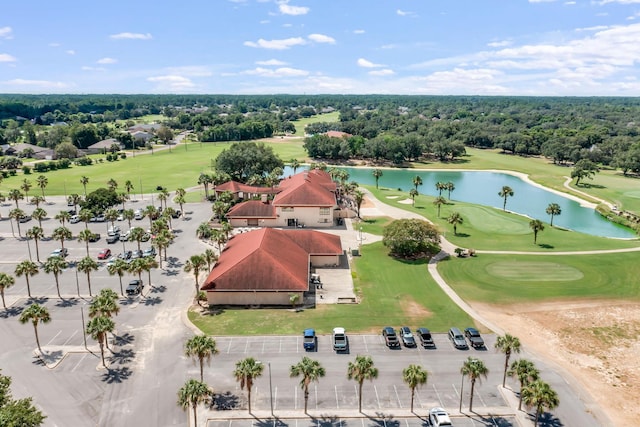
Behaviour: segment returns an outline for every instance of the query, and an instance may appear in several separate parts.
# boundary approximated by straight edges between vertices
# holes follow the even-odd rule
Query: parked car
[[[132,260],[140,258],[143,256],[143,252],[140,250],[136,250],[138,249],[131,251],[131,255],[130,259]]]
[[[101,235],[98,233],[93,233],[90,238],[89,241],[90,242],[97,242],[99,239],[100,241]]]
[[[132,251],[128,250],[128,251],[121,252],[117,257],[120,259],[127,261],[131,259],[132,255]]]
[[[400,328],[400,333],[403,344],[406,347],[416,347],[416,342],[412,332],[411,331],[409,327],[405,326],[404,326]]]
[[[151,234],[147,232],[143,234],[141,240],[142,242],[146,242],[150,240],[151,238]]]
[[[310,328],[304,330],[303,335],[303,348],[307,351],[315,351],[316,349],[317,343],[317,339],[316,334],[314,329]]]
[[[129,230],[124,233],[125,234],[120,234],[119,240],[122,242],[125,242],[129,240],[130,234],[130,230]]]
[[[107,243],[111,244],[114,243],[118,242],[120,239],[120,235],[117,233],[113,234],[108,234],[107,238],[106,239]]]
[[[154,247],[151,247],[144,249],[142,256],[145,257],[155,257],[156,255],[156,251]]]
[[[464,333],[470,344],[474,348],[485,348],[485,343],[478,330],[472,327],[469,327],[464,330]]]
[[[96,257],[100,260],[105,260],[111,257],[111,250],[109,249],[103,249],[98,253],[98,257]]]
[[[73,224],[80,222],[80,217],[77,215],[72,215],[70,219],[70,223]]]
[[[23,215],[19,218],[19,222],[21,223],[25,223],[31,220],[33,218],[29,215]]]
[[[96,216],[95,222],[105,222],[106,220],[106,216],[105,218],[104,214],[100,214]]]
[[[60,248],[56,249],[50,253],[49,258],[57,257],[61,258],[65,258],[68,254],[68,252],[67,248]]]
[[[119,226],[116,225],[108,228],[108,233],[109,235],[114,234],[119,234],[121,230]]]
[[[348,352],[348,339],[344,328],[340,327],[334,327],[333,330],[333,347],[336,352]]]
[[[133,296],[141,294],[143,290],[144,286],[141,280],[135,279],[137,280],[134,280],[130,281],[126,289],[126,294],[129,296]]]
[[[137,209],[134,213],[134,216],[135,220],[142,220],[144,216],[143,211],[141,209]]]
[[[385,340],[385,344],[390,348],[398,348],[400,347],[400,343],[397,335],[396,334],[395,329],[389,326],[387,326],[382,329],[382,334]]]
[[[180,217],[182,213],[181,210],[177,209],[179,210],[174,210],[174,212],[172,214],[172,218],[176,219]]]
[[[429,419],[431,426],[435,427],[446,426],[451,426],[452,424],[451,420],[448,414],[444,409],[439,407],[434,407],[429,412]]]
[[[422,346],[426,348],[429,347],[435,347],[435,343],[429,329],[422,327],[421,327],[416,330],[416,333],[420,340]]]
[[[451,327],[448,333],[448,336],[455,348],[460,349],[468,349],[468,346],[463,334],[457,327]]]

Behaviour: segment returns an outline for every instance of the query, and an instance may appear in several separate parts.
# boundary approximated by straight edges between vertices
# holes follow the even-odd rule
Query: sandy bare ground
[[[545,303],[532,303],[504,306],[475,303],[470,304],[506,331],[520,338],[521,342],[544,359],[550,361],[571,374],[590,395],[616,426],[638,425],[640,414],[640,322],[640,304],[621,301],[570,300]]]

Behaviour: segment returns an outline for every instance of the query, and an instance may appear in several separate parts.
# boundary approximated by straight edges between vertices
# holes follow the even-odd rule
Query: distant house
[[[51,149],[47,148],[24,143],[18,143],[9,146],[3,150],[5,155],[14,156],[22,156],[26,150],[31,150],[33,153],[33,158],[41,160],[50,160],[55,159],[55,151]]]
[[[327,172],[315,169],[297,174],[284,179],[272,190],[274,195],[273,201],[269,201],[267,197],[263,194],[260,201],[255,200],[239,203],[233,206],[226,215],[232,226],[291,227],[301,226],[316,227],[329,227],[334,225],[334,215],[338,208],[336,193],[336,185]]]
[[[143,131],[133,131],[135,132],[131,132],[131,135],[135,141],[146,143],[151,139],[155,136],[151,133]]]
[[[146,132],[155,132],[160,129],[162,125],[156,123],[152,123],[150,124],[137,124],[133,126],[128,128],[128,131],[132,133],[135,132],[139,131]]]
[[[103,153],[106,151],[108,152],[115,143],[119,147],[120,150],[124,149],[124,145],[119,141],[113,138],[109,138],[98,142],[87,147],[86,152],[89,154],[98,154]]]
[[[291,294],[299,295],[299,301],[303,301],[304,293],[309,290],[310,267],[339,264],[343,251],[339,236],[311,230],[284,230],[264,228],[244,233],[238,234],[231,238],[207,278],[201,286],[201,290],[206,291],[208,303],[212,305],[289,305]]]

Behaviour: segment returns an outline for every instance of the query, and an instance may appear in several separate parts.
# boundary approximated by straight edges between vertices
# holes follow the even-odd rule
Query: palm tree
[[[100,316],[111,318],[119,313],[120,309],[118,302],[118,294],[109,288],[103,288],[96,297],[93,298],[89,306],[89,317],[92,318]]]
[[[130,199],[130,193],[134,188],[134,186],[130,180],[126,180],[125,184],[124,184],[127,195],[127,199]]]
[[[87,185],[89,182],[89,178],[85,176],[82,176],[80,180],[80,183],[83,185],[85,198],[87,197]]]
[[[218,261],[218,255],[211,249],[206,249],[202,256],[207,264],[207,270],[211,270],[213,266],[214,263]]]
[[[67,268],[68,264],[63,258],[56,256],[50,258],[44,263],[43,267],[44,271],[48,274],[53,274],[55,279],[58,297],[62,299],[60,294],[59,283],[59,277],[62,273],[65,268]]]
[[[440,196],[442,195],[442,191],[446,189],[447,188],[447,184],[443,182],[438,181],[435,185],[436,191],[438,191],[438,195]]]
[[[140,227],[135,227],[131,229],[130,228],[130,232],[129,236],[130,240],[133,240],[137,242],[138,251],[139,250],[141,250],[141,246],[140,243],[143,238],[144,234],[145,236],[145,231]]]
[[[423,385],[427,383],[428,376],[428,372],[419,365],[410,364],[408,367],[403,370],[403,381],[407,384],[411,391],[411,411],[413,414],[414,406],[414,397],[416,388]]]
[[[180,208],[180,215],[184,221],[185,216],[184,209],[184,207],[183,206],[186,201],[184,196],[183,195],[179,195],[175,198],[174,202],[179,204]]]
[[[414,187],[417,192],[418,190],[418,186],[422,185],[423,183],[422,178],[419,176],[415,176],[417,177],[414,177],[412,182],[413,182]]]
[[[37,261],[40,262],[39,255],[39,246],[38,241],[42,239],[44,236],[44,232],[42,228],[37,226],[35,226],[26,231],[26,237],[29,239],[33,239],[35,242],[36,249]]]
[[[147,205],[143,210],[143,215],[147,217],[148,217],[149,221],[150,227],[151,228],[153,224],[153,220],[158,216],[158,210],[155,206],[151,205]]]
[[[264,369],[264,365],[261,362],[257,361],[251,356],[236,363],[236,367],[233,374],[236,379],[240,384],[241,389],[247,388],[248,406],[248,410],[251,415],[251,392],[254,380],[262,375]]]
[[[137,275],[139,280],[142,281],[141,279],[141,275],[143,271],[147,271],[147,266],[143,258],[137,258],[130,262],[129,267],[129,271],[131,274],[135,274]]]
[[[20,190],[16,189],[11,189],[8,193],[7,199],[14,201],[16,205],[16,209],[19,208],[18,201],[24,199],[24,197]]]
[[[550,203],[546,209],[546,213],[551,216],[550,225],[552,228],[553,226],[553,222],[554,216],[562,214],[561,213],[561,208],[559,204],[555,203]]]
[[[534,244],[536,244],[537,240],[537,236],[539,232],[544,230],[544,225],[540,220],[534,219],[529,222],[529,227],[533,230],[534,236]]]
[[[41,175],[37,177],[36,181],[38,186],[41,190],[42,192],[42,196],[43,200],[46,200],[44,191],[48,184],[48,179],[45,175]]]
[[[78,194],[74,194],[76,193],[72,194],[68,197],[68,201],[72,203],[74,207],[74,211],[77,212],[77,206],[81,203],[82,199],[82,197]]]
[[[55,219],[60,221],[61,225],[65,227],[66,222],[69,222],[71,218],[71,214],[67,211],[66,210],[62,210],[57,214],[55,215]]]
[[[545,408],[551,410],[558,406],[560,402],[557,393],[551,388],[549,384],[538,379],[530,383],[521,391],[523,402],[529,407],[533,407],[536,409],[535,426],[538,426],[539,416],[543,413]]]
[[[210,238],[212,235],[213,230],[212,229],[208,222],[202,222],[198,227],[196,231],[196,234],[197,238],[204,240]]]
[[[494,347],[505,354],[505,360],[502,387],[505,387],[507,372],[509,366],[509,362],[510,358],[513,353],[520,353],[521,345],[520,340],[516,337],[507,333],[503,336],[498,336],[495,343]]]
[[[178,405],[185,410],[191,407],[193,410],[194,422],[193,426],[197,426],[197,405],[200,403],[205,401],[211,394],[209,389],[205,383],[190,378],[178,392]]]
[[[162,230],[155,238],[152,244],[158,248],[158,253],[160,264],[160,268],[162,268],[162,260],[167,261],[167,250],[169,246],[173,243],[175,236],[168,230]]]
[[[2,272],[0,272],[0,295],[2,299],[3,306],[6,310],[5,298],[4,291],[15,284],[15,278],[12,276],[6,273]]]
[[[81,209],[78,215],[79,219],[85,223],[85,229],[88,229],[88,224],[94,216],[92,211],[88,209]]]
[[[98,342],[100,348],[102,364],[106,368],[106,364],[104,356],[104,348],[107,343],[107,334],[112,333],[115,328],[115,324],[112,319],[104,316],[98,316],[91,319],[87,324],[86,331],[92,338]]]
[[[518,410],[521,410],[521,407],[523,399],[522,390],[532,382],[539,379],[539,370],[535,367],[534,363],[526,359],[518,359],[513,362],[507,374],[511,377],[518,379],[520,386],[520,393]]]
[[[118,186],[118,184],[116,180],[112,178],[107,181],[107,184],[109,188],[109,190],[116,190]]]
[[[33,197],[32,195],[31,203],[36,205],[36,207],[40,207],[40,204],[44,202],[45,200],[42,196],[38,195],[34,195]]]
[[[440,218],[441,206],[447,203],[445,198],[441,196],[439,196],[434,199],[433,204],[436,205],[437,209],[437,214]]]
[[[355,190],[353,195],[357,210],[357,217],[360,218],[360,212],[361,206],[364,200],[364,194],[365,193],[358,189],[356,190]]]
[[[290,377],[296,377],[303,376],[300,382],[300,386],[304,392],[304,413],[307,413],[309,393],[309,386],[311,382],[318,382],[320,378],[324,377],[326,372],[319,362],[308,357],[305,355],[299,363],[290,367]]]
[[[128,221],[128,226],[130,230],[131,228],[131,221],[134,220],[135,216],[135,213],[133,209],[126,209],[122,212],[123,218],[123,219]]]
[[[115,227],[115,222],[117,219],[119,215],[118,211],[115,209],[111,208],[106,211],[104,215],[107,222],[110,222],[112,228]]]
[[[447,219],[448,223],[453,225],[454,233],[454,235],[457,235],[457,226],[463,224],[463,219],[459,212],[452,212]]]
[[[64,248],[64,241],[66,240],[70,240],[72,237],[72,231],[65,227],[58,227],[56,228],[55,228],[52,234],[52,239],[56,240],[60,240],[61,244],[61,247]]]
[[[47,217],[47,212],[42,208],[37,207],[32,213],[32,218],[38,221],[40,227],[42,227],[42,220]]]
[[[98,265],[96,261],[90,256],[86,256],[78,262],[77,266],[77,270],[82,272],[87,275],[87,280],[88,284],[89,296],[92,296],[91,284],[90,279],[90,275],[92,271],[98,271]]]
[[[451,192],[455,190],[455,184],[452,182],[448,182],[445,184],[446,188],[445,188],[448,192],[448,198],[450,201],[451,197]]]
[[[24,324],[31,321],[34,328],[35,336],[38,349],[41,353],[43,353],[41,349],[38,332],[38,324],[41,323],[45,324],[50,322],[51,320],[50,314],[46,307],[40,305],[35,302],[22,312],[19,318],[20,323]]]
[[[85,242],[86,246],[86,248],[87,258],[89,255],[89,242],[91,242],[94,238],[94,234],[91,230],[87,229],[84,229],[79,232],[77,239],[78,241]]]
[[[503,186],[498,195],[503,198],[503,211],[506,211],[506,208],[507,198],[513,196],[514,192],[512,188],[508,186]]]
[[[369,356],[359,356],[356,357],[354,362],[349,362],[347,370],[347,376],[349,380],[353,379],[357,382],[359,387],[358,391],[359,407],[359,412],[362,412],[362,391],[364,380],[372,380],[378,377],[378,369],[374,367],[373,359]]]
[[[20,219],[25,216],[25,212],[22,209],[18,208],[14,208],[16,209],[12,209],[9,213],[9,218],[12,219],[16,222],[18,228],[19,236],[20,237],[22,237],[21,234]]]
[[[186,262],[184,267],[184,271],[188,273],[192,271],[195,279],[196,299],[198,298],[199,290],[199,275],[201,270],[207,262],[202,255],[192,255]]]
[[[205,192],[205,197],[208,201],[209,198],[208,187],[211,182],[212,184],[212,177],[209,175],[205,173],[200,173],[197,183],[203,185]]]
[[[416,198],[419,194],[417,190],[413,188],[409,190],[409,196],[411,197],[412,201],[412,206],[415,206],[415,196]]]
[[[24,192],[25,194],[25,199],[27,203],[29,203],[28,194],[28,193],[32,187],[32,186],[31,182],[27,179],[23,179],[23,181],[20,187]]]
[[[469,411],[472,412],[473,397],[475,385],[476,381],[480,380],[482,377],[486,378],[489,371],[483,361],[470,357],[463,363],[460,371],[463,376],[468,376],[471,383],[470,402]]]
[[[209,365],[212,357],[213,356],[218,353],[215,340],[212,338],[205,335],[197,335],[189,339],[185,344],[185,355],[198,361],[200,366],[200,381],[204,382],[203,375],[203,368],[205,359]]]
[[[123,287],[122,278],[129,268],[129,264],[124,260],[116,257],[115,261],[107,266],[107,270],[110,275],[118,275],[120,285],[121,295],[124,296],[124,292]]]
[[[374,169],[372,172],[373,177],[374,175],[376,185],[376,189],[378,189],[379,178],[383,176],[383,171],[380,169]]]
[[[16,265],[15,274],[18,277],[25,276],[29,298],[31,298],[30,283],[29,278],[34,276],[39,273],[39,269],[37,265],[33,262],[29,260],[25,260]]]
[[[143,257],[145,258],[141,258],[144,269],[148,274],[148,281],[150,288],[152,285],[150,272],[154,269],[159,267],[158,262],[154,259],[156,258],[147,257]]]
[[[297,170],[300,166],[300,163],[298,159],[293,158],[289,161],[289,165],[293,170],[293,174],[295,175]]]

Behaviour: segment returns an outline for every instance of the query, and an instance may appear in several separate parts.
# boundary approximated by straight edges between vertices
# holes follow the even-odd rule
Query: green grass
[[[339,111],[335,111],[330,113],[322,114],[306,118],[304,118],[291,122],[294,124],[296,131],[295,136],[304,136],[305,132],[304,133],[305,126],[311,123],[326,122],[337,122],[339,119]]]
[[[433,203],[434,197],[422,195],[415,198],[415,205],[399,203],[408,198],[408,192],[381,188],[376,190],[374,186],[366,186],[379,199],[389,205],[420,214],[436,224],[445,238],[457,246],[482,250],[539,251],[553,252],[626,248],[640,246],[640,239],[624,240],[604,238],[556,228],[545,224],[545,229],[538,234],[537,244],[533,244],[533,233],[529,226],[529,218],[493,208],[456,201],[441,206],[440,217],[438,217],[437,208]],[[455,210],[462,215],[464,223],[458,226],[458,235],[454,235],[452,226],[445,219]]]
[[[464,258],[453,257],[438,264],[438,270],[447,283],[465,300],[498,304],[579,298],[640,300],[640,284],[637,279],[637,265],[638,253],[613,253],[613,254],[562,256],[505,255],[480,254],[476,257]]]
[[[187,188],[196,186],[199,173],[211,170],[211,161],[224,149],[229,147],[232,143],[195,143],[176,147],[171,150],[154,151],[154,154],[142,154],[138,151],[135,156],[113,162],[96,163],[90,166],[73,166],[69,169],[52,171],[43,174],[48,178],[48,185],[45,190],[45,195],[85,194],[79,179],[83,176],[89,177],[88,192],[107,185],[107,181],[112,178],[116,180],[122,189],[126,180],[131,180],[134,186],[134,194],[155,192],[158,185],[165,186],[171,190],[180,187]],[[307,158],[301,144],[280,143],[268,144],[284,160],[292,158]],[[41,192],[35,185],[38,172],[27,176],[20,174],[4,179],[0,184],[0,192],[6,192],[10,189],[19,187],[25,177],[29,179],[34,186],[29,195]],[[105,156],[97,155],[97,159]]]
[[[335,326],[344,326],[348,332],[378,333],[384,325],[407,325],[413,327],[425,326],[437,332],[444,332],[453,324],[470,325],[474,322],[448,298],[427,272],[426,261],[405,262],[392,259],[388,257],[386,248],[379,242],[362,247],[362,257],[356,259],[354,268],[355,276],[354,285],[361,295],[361,302],[356,305],[349,304],[321,305],[316,308],[295,313],[291,310],[273,309],[248,310],[242,309],[228,309],[217,315],[211,316],[203,316],[194,312],[189,312],[189,317],[194,324],[208,334],[219,335],[287,334],[299,334],[304,328],[313,327],[321,334],[328,334]]]
[[[394,219],[390,217],[365,217],[359,222],[354,222],[353,225],[354,229],[357,230],[361,227],[363,232],[383,236],[384,228],[391,223]]]

